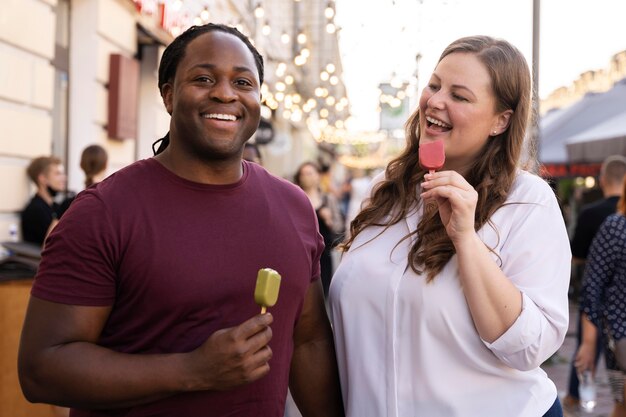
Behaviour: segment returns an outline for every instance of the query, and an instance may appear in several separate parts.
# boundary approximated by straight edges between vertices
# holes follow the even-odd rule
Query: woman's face
[[[491,86],[491,78],[484,65],[475,54],[457,52],[446,56],[440,61],[423,91],[419,102],[420,116],[420,144],[440,139],[444,141],[446,157],[445,169],[463,170],[470,166],[488,140],[502,140],[502,138],[489,138],[495,133],[502,133],[508,121],[511,112],[495,113],[495,99]]]
[[[309,165],[305,165],[300,169],[299,180],[302,189],[307,189],[316,188],[319,184],[319,174],[315,167]]]

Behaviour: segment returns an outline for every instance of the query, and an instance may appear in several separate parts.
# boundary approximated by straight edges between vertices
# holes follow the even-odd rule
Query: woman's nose
[[[445,105],[445,98],[441,91],[441,90],[434,92],[431,96],[427,101],[428,106],[432,108],[442,109]]]

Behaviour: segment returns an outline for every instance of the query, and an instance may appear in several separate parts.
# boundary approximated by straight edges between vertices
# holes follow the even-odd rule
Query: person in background
[[[419,105],[406,124],[407,147],[375,180],[362,210],[351,224],[350,236],[330,289],[331,317],[335,334],[342,390],[347,416],[446,417],[518,417],[563,416],[555,385],[539,366],[560,348],[568,327],[568,292],[571,258],[567,232],[554,191],[541,177],[520,168],[527,165],[522,151],[531,108],[531,76],[523,53],[506,41],[484,36],[472,36],[453,41],[443,52],[419,100]],[[440,171],[432,173],[420,166],[420,145],[442,140],[445,150],[445,163]]]
[[[263,164],[261,155],[260,150],[256,144],[248,142],[245,143],[243,154],[243,159],[247,161],[256,163],[262,166]]]
[[[365,169],[361,168],[352,168],[349,183],[349,199],[347,209],[345,228],[349,232],[350,228],[350,224],[352,221],[361,210],[362,204],[367,195],[371,181],[371,177],[367,173]]]
[[[575,273],[573,278],[582,281],[583,273],[590,247],[594,237],[600,226],[608,216],[615,213],[618,201],[622,192],[622,186],[626,173],[626,157],[619,155],[614,155],[605,159],[600,169],[599,184],[604,198],[600,200],[582,207],[577,218],[571,245],[572,253],[572,260]],[[575,364],[575,353],[571,363],[568,384],[568,393],[563,399],[563,405],[568,408],[577,408],[580,403],[578,390],[579,386],[578,374]],[[594,369],[603,351],[603,332],[596,332],[597,336],[594,363]],[[582,336],[581,320],[579,311],[577,326],[577,351],[581,344]],[[582,282],[576,282],[574,287],[579,288]],[[579,291],[575,289],[574,294],[578,295]]]
[[[578,372],[589,370],[594,374],[597,362],[597,348],[598,334],[602,332],[606,367],[615,406],[610,417],[626,417],[625,386],[626,370],[619,368],[614,351],[615,342],[626,337],[626,204],[626,177],[621,185],[621,194],[617,206],[617,212],[607,217],[594,236],[588,255],[584,273],[581,300],[582,341],[575,356],[575,365]]]
[[[259,127],[264,60],[248,39],[235,28],[219,24],[193,26],[174,39],[163,52],[158,73],[158,85],[166,109],[171,116],[169,133],[161,140],[155,157],[135,162],[80,193],[48,239],[31,294],[19,348],[18,369],[21,387],[28,400],[72,407],[72,416],[148,416],[282,417],[288,385],[304,417],[331,417],[343,415],[331,326],[325,308],[318,261],[324,247],[312,206],[300,188],[242,159],[244,145]],[[283,276],[278,302],[262,315],[253,295],[259,269],[272,268]]]
[[[42,156],[32,160],[27,169],[27,174],[30,179],[36,186],[36,190],[35,194],[21,212],[21,223],[22,237],[24,241],[38,245],[43,246],[44,241],[51,223],[62,216],[64,212],[62,206],[55,201],[55,197],[64,191],[66,186],[66,176],[63,164],[59,158],[48,156]]]
[[[86,147],[81,154],[80,166],[85,175],[85,189],[101,181],[105,178],[108,161],[108,155],[105,149],[99,145],[95,144]]]
[[[321,277],[325,295],[327,296],[333,272],[332,250],[339,242],[343,228],[343,219],[336,200],[332,194],[322,191],[320,185],[320,180],[321,172],[319,167],[313,162],[308,161],[301,164],[297,170],[294,179],[294,183],[300,187],[306,194],[315,210],[317,216],[319,227],[319,231],[324,240],[325,248],[320,259],[321,271]]]

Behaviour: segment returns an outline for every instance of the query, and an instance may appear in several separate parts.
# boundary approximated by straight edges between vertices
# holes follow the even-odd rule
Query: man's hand
[[[268,344],[272,337],[272,331],[269,326],[274,321],[270,313],[258,315],[235,327],[218,330],[209,337],[204,344],[188,355],[187,362],[192,376],[191,385],[191,390],[226,390],[234,387],[252,382],[264,376],[269,372],[270,368],[268,363],[272,356],[272,352]]]

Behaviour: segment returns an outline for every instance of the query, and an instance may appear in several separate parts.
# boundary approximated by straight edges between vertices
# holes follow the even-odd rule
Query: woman
[[[80,167],[84,171],[85,177],[85,189],[97,183],[104,179],[106,172],[108,160],[108,155],[105,149],[98,145],[90,145],[84,149],[81,155]]]
[[[626,417],[625,390],[624,382],[626,375],[624,369],[620,369],[615,355],[616,342],[626,337],[626,246],[626,179],[622,187],[622,193],[617,205],[617,213],[607,217],[593,239],[586,265],[583,280],[581,309],[583,313],[581,317],[582,325],[581,345],[577,353],[575,364],[579,373],[588,370],[595,372],[596,339],[598,330],[604,333],[604,349],[607,372],[615,404],[611,417]]]
[[[324,239],[325,247],[320,259],[321,275],[322,283],[325,295],[328,295],[328,291],[333,273],[332,250],[336,245],[343,229],[343,220],[337,203],[334,197],[330,194],[322,192],[320,186],[320,178],[321,170],[314,162],[305,162],[297,169],[294,179],[295,184],[299,186],[305,192],[314,208],[317,215],[320,233]]]
[[[483,36],[458,39],[445,49],[421,97],[419,107],[407,123],[407,148],[388,166],[384,174],[377,176],[369,199],[351,225],[350,236],[344,247],[347,251],[332,281],[330,299],[346,416],[444,417],[497,416],[515,417],[562,416],[556,388],[539,366],[556,351],[564,339],[568,322],[568,288],[571,258],[566,230],[553,190],[542,179],[522,169],[523,146],[531,99],[531,84],[528,66],[521,53],[507,42]],[[443,140],[446,157],[442,171],[429,174],[419,166],[419,144]]]

